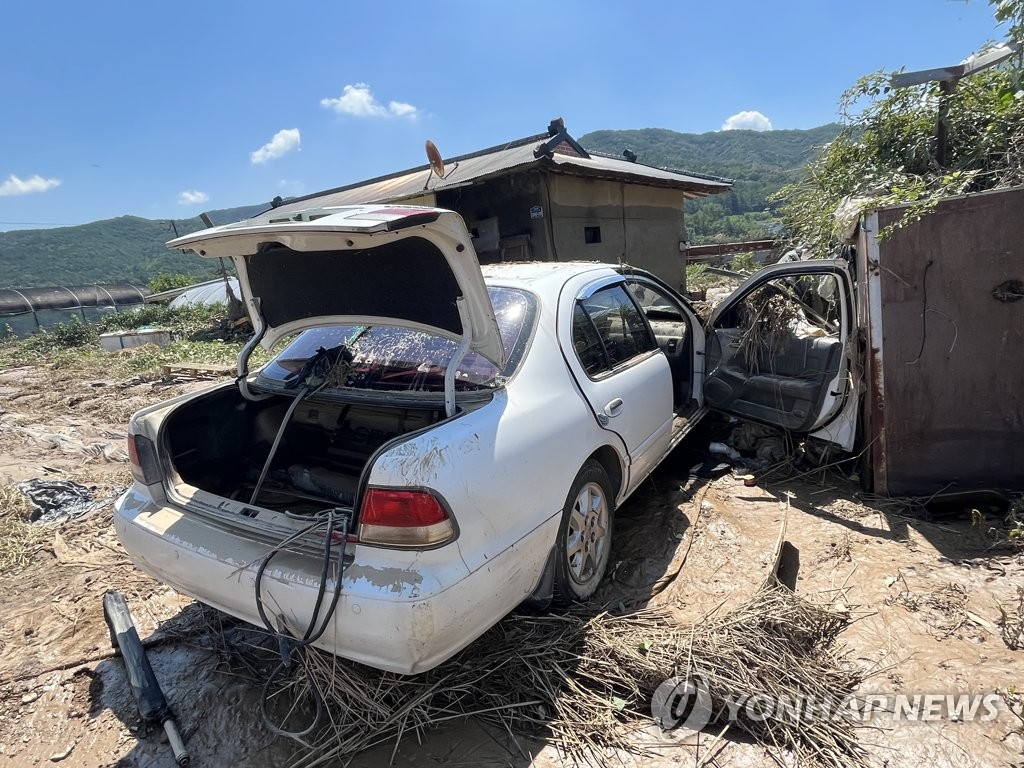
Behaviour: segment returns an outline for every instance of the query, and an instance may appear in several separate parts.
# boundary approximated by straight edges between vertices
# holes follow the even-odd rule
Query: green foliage
[[[78,346],[92,342],[96,338],[95,329],[74,317],[70,323],[58,325],[52,329],[50,337],[54,346],[66,348]]]
[[[191,340],[204,340],[224,337],[227,320],[227,311],[225,305],[193,306],[178,308],[152,304],[131,311],[104,315],[97,323],[85,324],[75,317],[71,322],[57,325],[19,341],[13,340],[4,345],[15,362],[33,362],[48,358],[54,352],[82,348],[99,349],[99,335],[110,331],[133,330],[149,326],[158,326],[170,330],[173,337]]]
[[[778,216],[766,199],[784,185],[798,181],[807,162],[817,156],[821,148],[835,137],[841,127],[835,123],[808,130],[746,131],[724,131],[699,134],[687,134],[661,129],[593,132],[582,137],[579,142],[589,149],[616,155],[628,147],[637,153],[640,163],[713,174],[735,180],[731,192],[687,202],[685,207],[687,234],[692,243],[725,242],[774,236],[780,228]]]
[[[149,345],[111,354],[102,350],[98,344],[64,348],[41,349],[26,342],[0,342],[0,367],[47,364],[57,369],[74,369],[86,374],[120,377],[156,372],[163,366],[186,362],[233,364],[244,343],[239,342],[214,340],[210,341],[178,340],[165,347]],[[250,358],[252,366],[259,365],[268,358],[259,347]]]
[[[148,326],[159,326],[171,330],[174,335],[192,337],[211,327],[219,326],[226,316],[226,306],[222,304],[206,305],[192,305],[176,308],[160,304],[149,304],[131,311],[105,315],[97,324],[100,333],[117,330],[130,330]]]
[[[1020,44],[1024,44],[1024,0],[989,0],[990,5],[994,6],[994,14],[998,24],[1009,23],[1008,34],[1009,39]]]
[[[233,364],[246,338],[246,334],[233,330],[227,320],[227,310],[224,305],[192,306],[176,309],[161,305],[148,305],[135,311],[106,315],[96,324],[84,324],[77,320],[55,327],[22,340],[11,339],[0,343],[0,368],[43,363],[59,368],[72,368],[119,376],[127,376],[154,371],[165,365],[186,362]],[[114,330],[127,330],[156,325],[169,329],[176,340],[166,347],[148,345],[112,354],[103,351],[99,343],[99,334]],[[251,358],[252,365],[257,365],[266,360],[268,356],[259,348]]]
[[[686,267],[685,285],[688,291],[699,291],[710,287],[714,282],[711,275],[707,272],[707,265],[702,263],[688,263]]]
[[[900,89],[889,88],[889,75],[881,71],[861,78],[840,100],[845,126],[821,156],[808,165],[805,179],[782,188],[776,196],[791,242],[807,244],[817,254],[826,255],[838,242],[835,213],[842,205],[847,218],[855,219],[860,211],[870,208],[906,204],[904,216],[879,236],[888,237],[895,228],[917,220],[929,213],[945,197],[1024,183],[1024,95],[1020,54],[1000,67],[986,70],[960,80],[952,94],[943,94],[938,82]],[[937,124],[941,118],[948,138],[944,164],[938,153]],[[994,2],[997,7],[1011,6],[1019,26],[1024,0]]]
[[[162,272],[149,280],[147,286],[152,293],[159,293],[178,288],[184,288],[192,285],[197,282],[195,276],[184,274],[174,274]]]
[[[197,218],[173,221],[146,219],[131,215],[77,226],[0,232],[0,287],[28,287],[58,285],[78,285],[109,282],[145,284],[159,274],[187,275],[198,280],[213,277],[218,265],[191,252],[168,249],[164,243],[175,237],[175,226],[180,236],[199,230],[206,226]],[[209,215],[215,224],[223,224],[249,217],[268,207],[262,205],[212,211]]]
[[[751,274],[759,269],[759,265],[755,262],[753,253],[748,252],[734,255],[730,263],[730,269],[733,271]]]

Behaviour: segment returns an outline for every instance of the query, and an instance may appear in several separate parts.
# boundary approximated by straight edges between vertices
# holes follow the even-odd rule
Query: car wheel
[[[589,459],[578,473],[567,496],[557,539],[554,587],[554,602],[563,605],[587,600],[594,594],[604,575],[610,558],[614,505],[614,499],[609,478],[601,464]]]

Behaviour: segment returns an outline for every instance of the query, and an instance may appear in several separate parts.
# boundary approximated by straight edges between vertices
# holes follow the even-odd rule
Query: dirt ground
[[[729,476],[711,482],[688,477],[706,444],[696,435],[618,512],[615,550],[600,599],[621,610],[649,603],[669,605],[681,621],[695,621],[712,609],[725,610],[755,593],[771,568],[780,525],[785,524],[784,570],[799,594],[849,612],[854,620],[842,637],[851,660],[869,672],[863,691],[922,693],[987,693],[1021,688],[1024,652],[1010,650],[1001,638],[999,606],[1014,606],[1024,581],[1024,559],[1011,551],[994,547],[987,520],[956,518],[928,521],[905,516],[892,504],[864,502],[855,485],[835,475],[816,474],[787,482],[749,487]],[[134,570],[113,534],[110,505],[84,519],[46,529],[29,566],[0,575],[0,762],[8,765],[133,766],[168,768],[174,764],[164,737],[141,729],[121,660],[112,655],[101,599],[108,588],[124,592],[143,638],[154,640],[149,657],[180,722],[195,766],[273,766],[286,764],[295,746],[275,740],[260,721],[255,686],[224,668],[216,615]],[[113,499],[130,481],[124,446],[126,416],[139,407],[206,384],[77,379],[73,374],[28,367],[0,372],[0,485],[41,477],[72,479],[94,488],[96,498]],[[875,765],[1024,766],[1024,740],[1019,713],[1006,707],[993,722],[896,722],[882,714],[857,733]],[[362,753],[350,765],[462,765],[554,766],[563,764],[554,748],[540,740],[516,739],[469,721]],[[652,724],[643,739],[659,758],[606,757],[623,764],[757,766],[792,763],[792,758],[740,739],[662,733]]]

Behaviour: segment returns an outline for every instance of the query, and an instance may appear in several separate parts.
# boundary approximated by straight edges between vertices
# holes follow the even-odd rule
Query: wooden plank
[[[236,367],[232,365],[205,363],[187,363],[172,364],[161,366],[161,376],[168,377],[184,375],[189,376],[199,376],[203,375],[214,376],[229,376],[234,375],[236,371]]]

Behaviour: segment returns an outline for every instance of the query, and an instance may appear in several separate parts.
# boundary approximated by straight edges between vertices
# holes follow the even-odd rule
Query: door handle
[[[609,417],[614,417],[620,414],[623,404],[623,400],[620,398],[615,398],[606,405],[604,410],[606,415]]]

